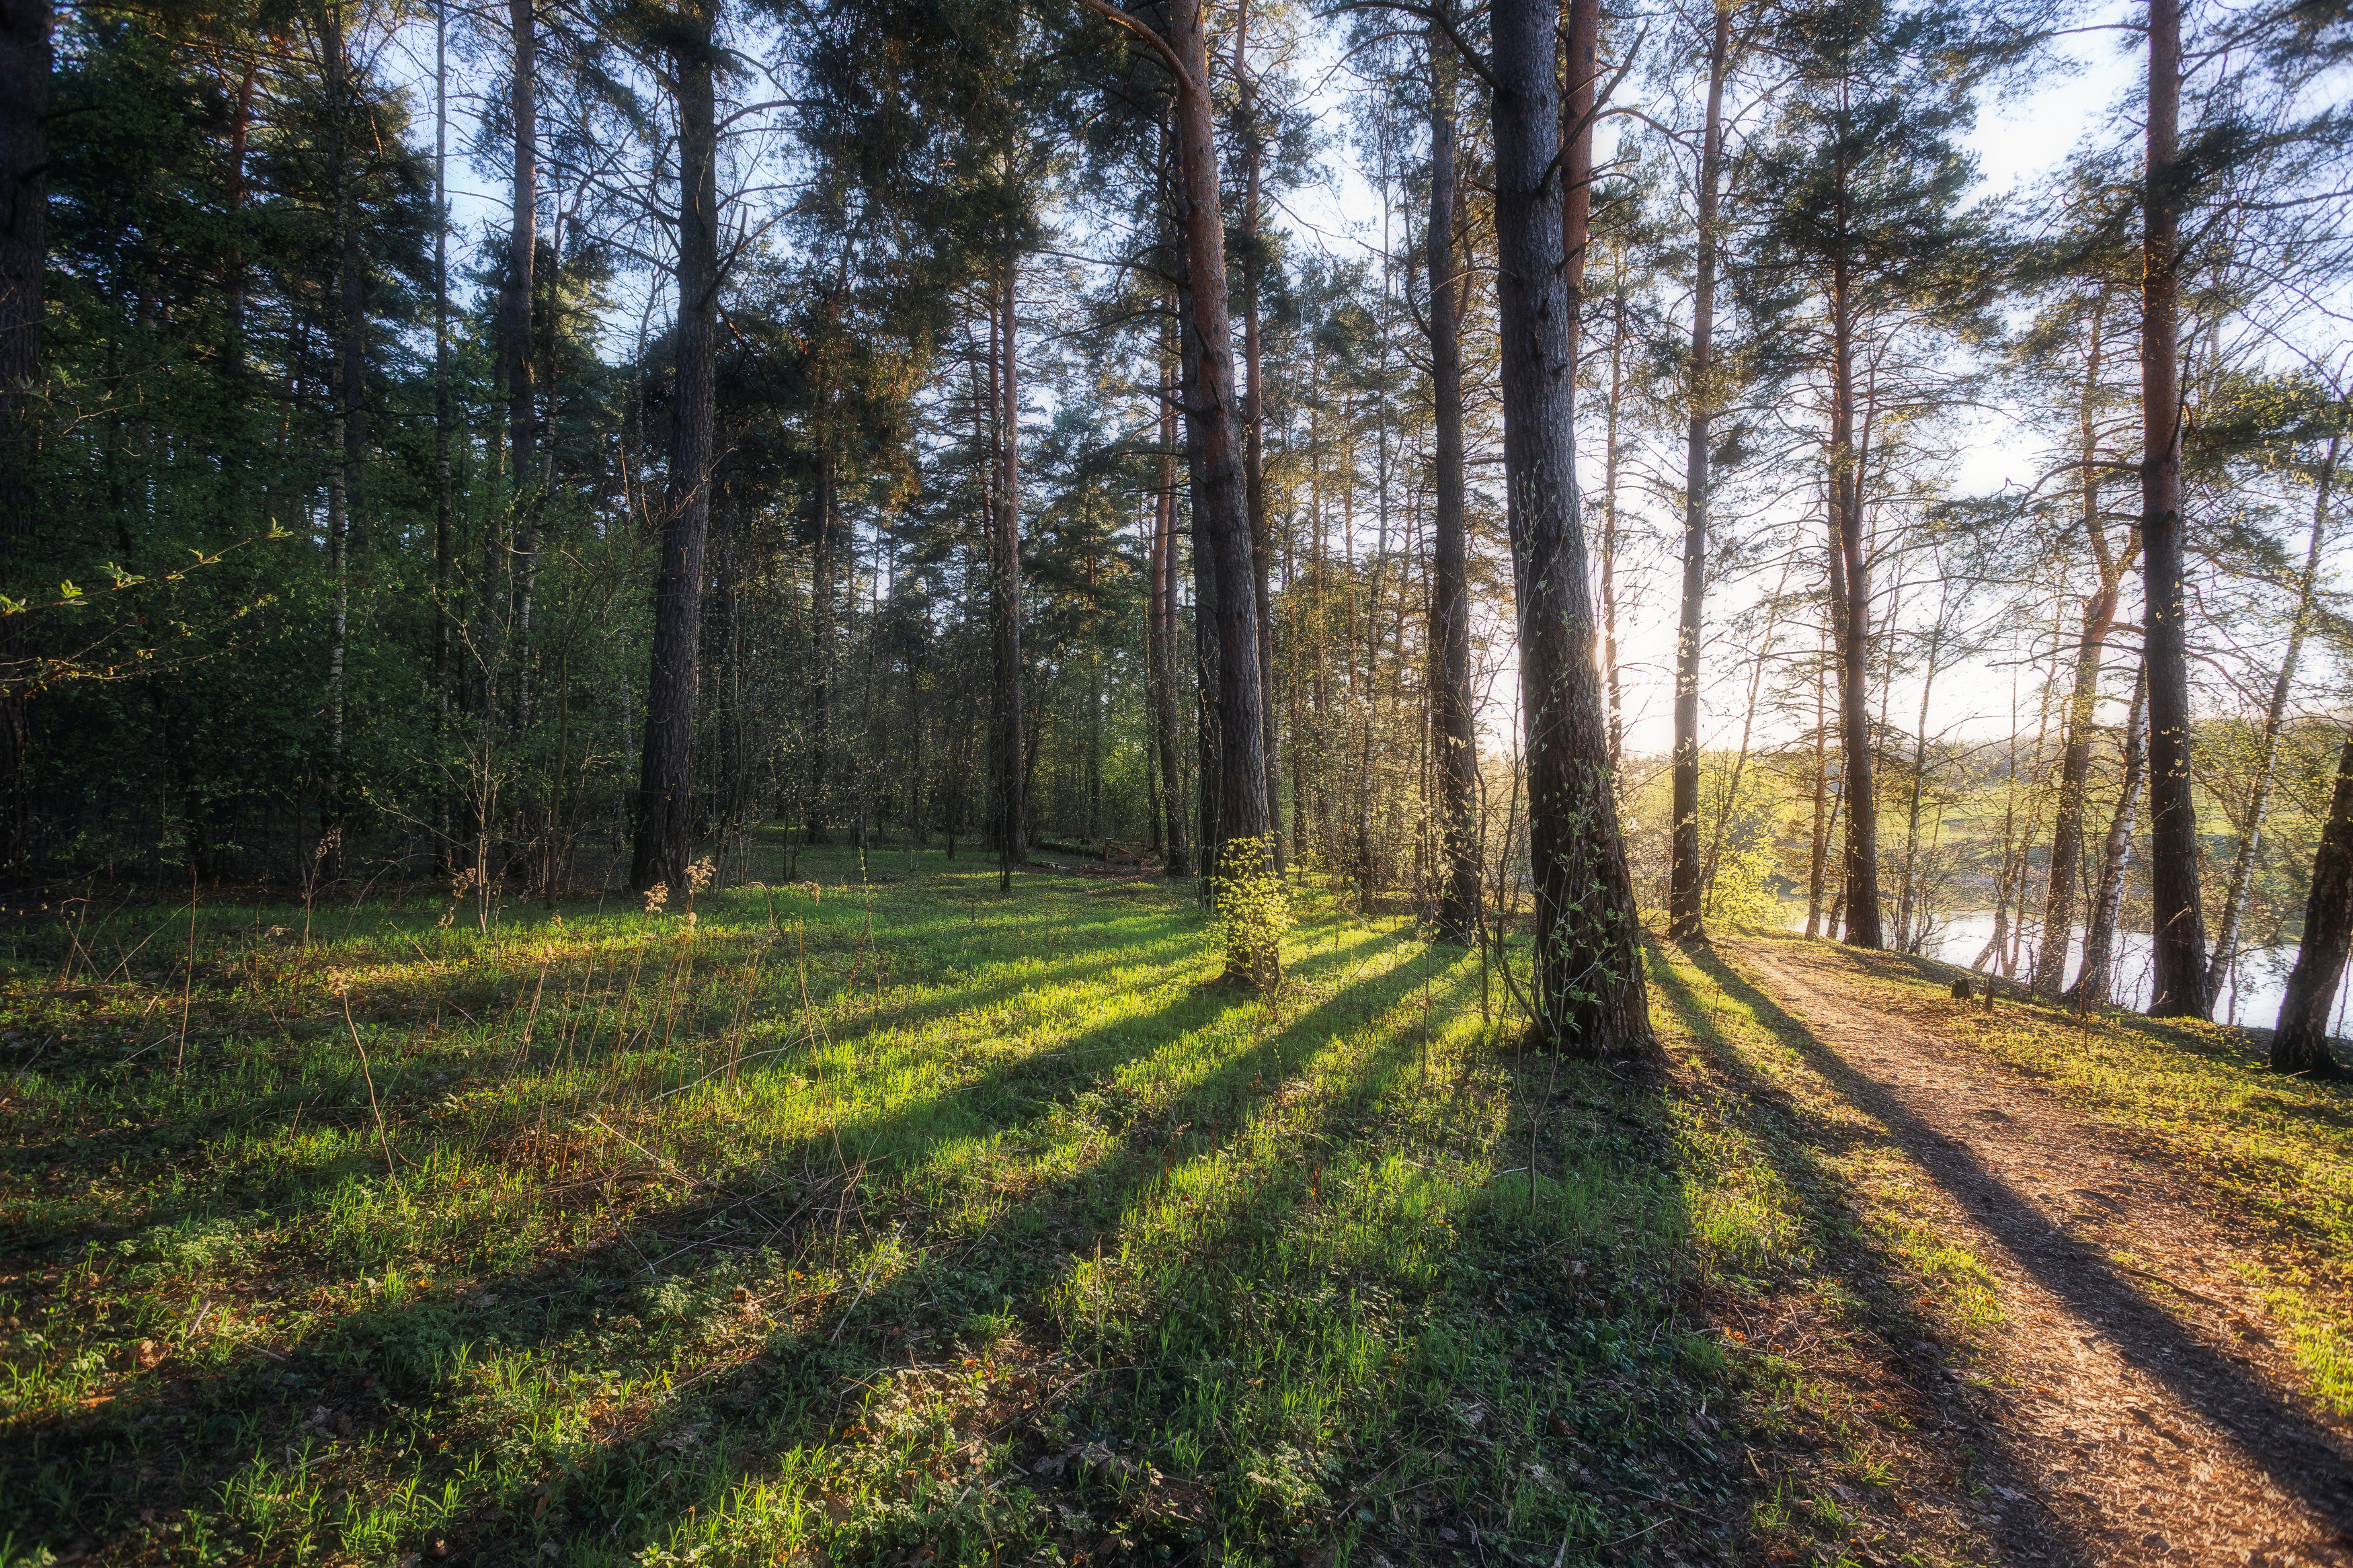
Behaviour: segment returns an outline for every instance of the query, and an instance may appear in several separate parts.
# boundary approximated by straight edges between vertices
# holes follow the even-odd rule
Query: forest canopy
[[[0,0],[0,1568],[1585,1568],[2346,1562],[2353,1547],[2353,0]]]
[[[1127,858],[1278,922],[1283,886],[1314,877],[1481,946],[1526,918],[1530,1027],[1606,1053],[1643,1044],[1637,932],[1781,926],[1998,969],[2036,988],[2205,1016],[2304,930],[2346,713],[2338,462],[2348,424],[2346,20],[2340,10],[1799,0],[1621,14],[1606,5],[902,0],[115,8],[15,0],[0,69],[11,202],[0,279],[5,852],[12,879],[357,889],[444,882],[471,920],[584,888],[681,900],[689,879],[792,879],[753,848],[761,824],[789,823],[791,844],[934,845],[1013,868],[1045,854]],[[1980,164],[2016,107],[2101,90],[2115,101],[2003,191]],[[1267,947],[1234,918],[1233,972],[1266,984]]]

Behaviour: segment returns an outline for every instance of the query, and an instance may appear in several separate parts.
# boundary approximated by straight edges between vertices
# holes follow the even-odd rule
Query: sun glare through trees
[[[1179,1565],[2353,1563],[2353,9],[2330,0],[308,0],[228,6],[0,2],[0,1564]]]

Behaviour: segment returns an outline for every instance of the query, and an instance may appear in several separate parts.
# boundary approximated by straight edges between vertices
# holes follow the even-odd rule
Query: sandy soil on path
[[[1998,1540],[2015,1563],[2353,1564],[2353,1441],[2300,1395],[2301,1380],[2267,1324],[2255,1293],[2230,1268],[2237,1249],[2200,1191],[2110,1128],[1973,1047],[1969,1012],[1959,1001],[1902,1013],[1858,983],[1857,957],[1789,942],[1720,943],[1718,952],[1810,1036],[1792,1042],[1837,1091],[1883,1128],[1912,1164],[1948,1239],[1972,1249],[1995,1275],[2004,1320],[1990,1346],[1996,1397],[1947,1404],[1947,1412],[2011,1483],[2000,1488]]]

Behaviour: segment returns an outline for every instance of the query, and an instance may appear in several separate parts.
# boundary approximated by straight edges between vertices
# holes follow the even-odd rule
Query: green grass
[[[1218,985],[1222,947],[1185,886],[1032,873],[1000,898],[993,868],[922,855],[804,852],[804,885],[727,889],[659,915],[615,901],[506,911],[488,934],[438,902],[206,910],[131,910],[35,926],[7,953],[0,1089],[0,1568],[89,1555],[108,1563],[956,1563],[1485,1564],[1989,1560],[1977,1463],[1933,1413],[2002,1321],[1983,1263],[1939,1229],[1916,1173],[1825,1074],[1819,1043],[1708,949],[1658,948],[1650,973],[1663,1062],[1616,1068],[1521,1055],[1475,956],[1303,887],[1281,994],[1261,1001]],[[2353,1386],[2335,1268],[2343,1219],[2341,1092],[2249,1073],[2241,1037],[2103,1022],[2081,1030],[2005,1006],[1986,1046],[2149,1135],[2275,1227],[2286,1263],[2266,1278],[2321,1388]],[[1894,1006],[1934,1003],[1927,970],[1862,959]]]
[[[1684,1097],[1661,1075],[1518,1057],[1482,1020],[1478,960],[1303,892],[1282,994],[1261,1002],[1212,985],[1222,954],[1185,888],[1029,874],[1000,900],[992,870],[893,851],[862,887],[854,857],[809,851],[803,887],[705,894],[692,918],[586,904],[512,914],[486,936],[429,904],[302,910],[159,910],[40,927],[13,950],[0,1182],[0,1564],[92,1552],[109,1562],[768,1563],[1613,1561],[1642,1553],[1729,1557],[1749,1529],[1736,1433],[1782,1398],[1709,1332],[1708,1300],[1725,1268],[1787,1268],[1799,1215],[1757,1172],[1698,1149]]]

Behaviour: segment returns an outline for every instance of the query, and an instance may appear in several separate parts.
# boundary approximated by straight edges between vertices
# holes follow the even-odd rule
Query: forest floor
[[[2347,1170],[2280,1160],[2265,1144],[2296,1146],[2297,1117],[2341,1129],[2352,1107],[2339,1092],[2294,1085],[2285,1101],[2241,1031],[2135,1023],[2131,1028],[2004,1001],[1989,1011],[1937,993],[1944,967],[1805,942],[1762,939],[1725,944],[1755,1013],[1790,1046],[1817,1088],[1838,1097],[1877,1171],[1870,1184],[1986,1270],[1988,1300],[1976,1331],[1951,1336],[1957,1376],[1940,1393],[1938,1446],[1975,1453],[1989,1478],[1997,1536],[2013,1561],[2353,1563],[2353,1445],[2346,1440],[2342,1342],[2313,1301],[2342,1299],[2341,1226]]]
[[[2353,1097],[2253,1071],[2247,1034],[1999,1006],[1989,1023],[1945,996],[1940,967],[1766,938],[1652,951],[1659,1061],[1618,1068],[1521,1054],[1478,957],[1305,890],[1280,994],[1261,1000],[1218,986],[1219,944],[1185,886],[1041,868],[1000,896],[992,868],[897,852],[803,851],[797,883],[703,894],[691,918],[590,900],[503,912],[486,932],[432,899],[302,908],[76,906],[0,947],[0,1563],[1147,1563],[1254,1565],[2103,1563],[2334,1560],[2353,1345]]]

